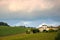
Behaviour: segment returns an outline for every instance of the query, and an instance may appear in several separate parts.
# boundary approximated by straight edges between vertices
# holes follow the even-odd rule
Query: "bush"
[[[54,30],[52,29],[50,29],[49,32],[54,32]]]
[[[47,30],[43,30],[43,32],[49,32]]]
[[[30,34],[30,30],[28,30],[27,29],[26,34]]]
[[[37,29],[33,29],[32,32],[34,33],[38,33],[40,31]]]
[[[59,30],[57,35],[55,39],[56,40],[60,40],[60,30]]]

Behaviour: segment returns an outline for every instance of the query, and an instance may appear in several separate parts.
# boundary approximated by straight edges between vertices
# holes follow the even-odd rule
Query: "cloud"
[[[13,25],[17,26],[21,26],[32,27],[37,27],[37,28],[44,24],[45,24],[49,26],[56,26],[60,25],[60,22],[57,22],[53,20],[49,19],[50,20],[46,19],[39,19],[41,20],[36,20],[30,21],[32,20],[28,21],[24,21],[20,20],[16,23]]]
[[[44,20],[48,19],[46,20],[50,19],[55,21],[60,22],[60,18],[59,20],[60,14],[60,0],[0,0],[0,19],[5,20],[3,19],[8,19],[6,20],[11,19],[17,20],[15,19],[20,20],[30,20],[28,21],[33,20]]]
[[[28,27],[31,26],[32,22],[30,21],[21,21],[13,25],[20,26],[24,26]]]
[[[38,8],[39,10],[48,10],[48,9],[52,9],[55,5],[57,2],[54,1],[52,2],[52,1],[47,0],[45,1],[45,0],[2,0],[0,1],[0,6],[4,6],[5,8],[8,9],[9,11],[26,11],[26,12],[31,12]],[[5,7],[5,6],[7,6]],[[59,0],[58,0],[59,1]],[[6,7],[7,7],[7,8]]]

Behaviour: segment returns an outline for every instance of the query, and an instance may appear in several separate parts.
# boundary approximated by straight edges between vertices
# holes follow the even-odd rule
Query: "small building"
[[[45,25],[43,25],[37,29],[41,30],[39,31],[42,32],[43,32],[43,30],[49,31],[50,29],[54,30],[58,30],[58,27],[54,27]]]

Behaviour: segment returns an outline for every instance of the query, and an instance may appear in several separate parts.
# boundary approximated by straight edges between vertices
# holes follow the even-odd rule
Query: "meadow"
[[[53,33],[41,33],[29,34],[25,34],[25,33],[13,35],[8,36],[0,37],[0,40],[55,40],[56,34],[58,33],[55,32],[51,32]]]
[[[0,26],[0,36],[4,36],[16,34],[21,33],[25,33],[26,29],[27,28],[21,27],[12,27],[4,26]]]
[[[5,26],[7,27],[1,26],[0,29],[0,40],[55,40],[55,38],[57,34],[57,32],[47,32],[49,33],[44,32],[40,33],[42,32],[38,33],[33,33],[27,34],[25,33],[27,29],[23,27],[9,27]]]

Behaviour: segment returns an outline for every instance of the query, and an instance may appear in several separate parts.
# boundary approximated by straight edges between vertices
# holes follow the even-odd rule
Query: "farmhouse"
[[[54,27],[45,25],[43,25],[37,29],[41,30],[39,31],[42,32],[43,32],[43,30],[49,31],[50,29],[54,30],[58,30],[58,27]]]

